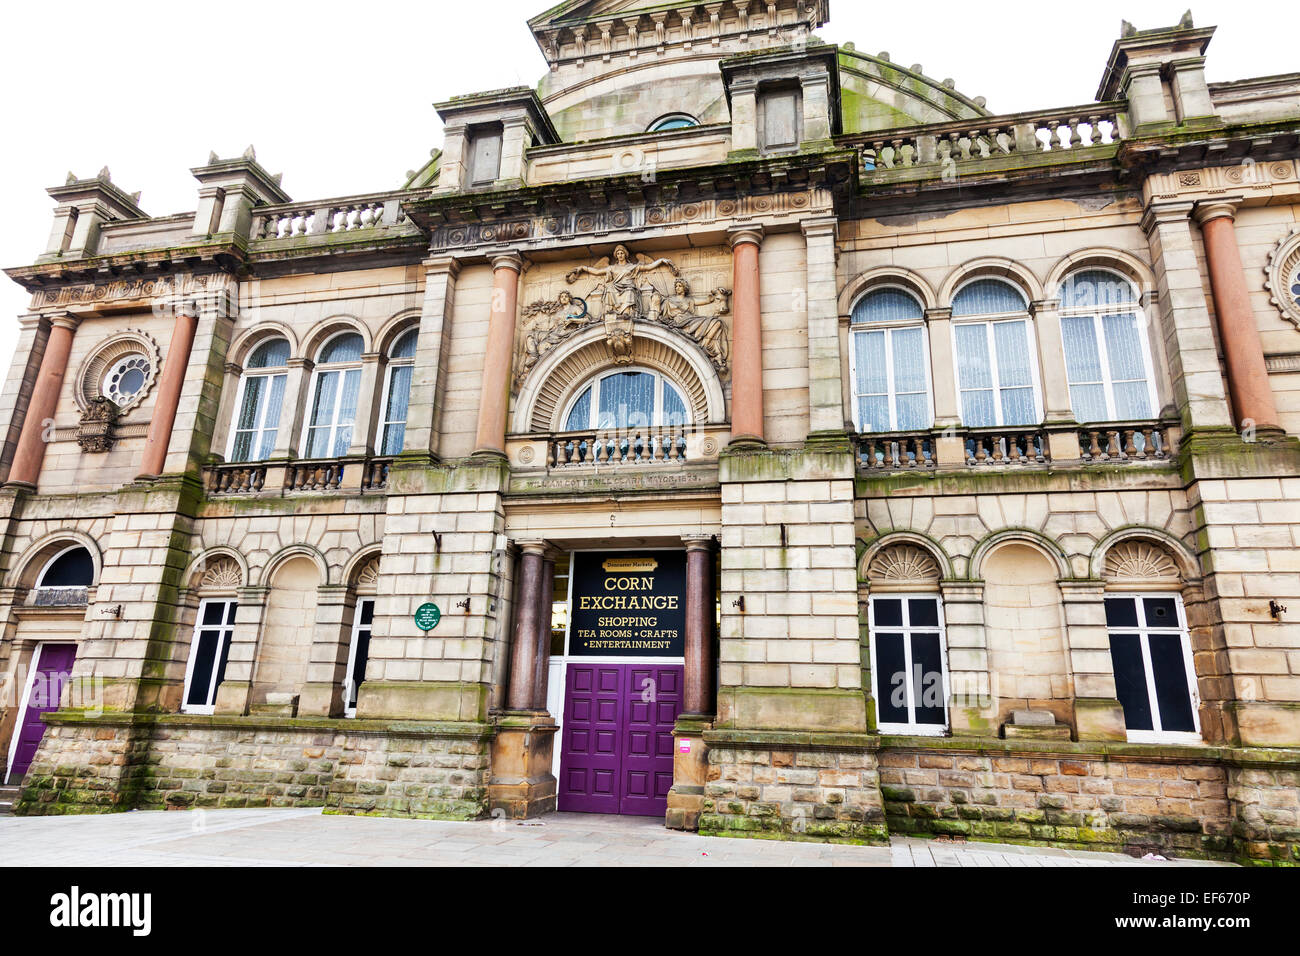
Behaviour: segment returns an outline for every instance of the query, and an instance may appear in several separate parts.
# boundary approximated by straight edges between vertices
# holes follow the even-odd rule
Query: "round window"
[[[132,353],[123,356],[110,366],[102,382],[101,393],[119,406],[125,405],[145,387],[151,369],[149,359],[142,354]]]

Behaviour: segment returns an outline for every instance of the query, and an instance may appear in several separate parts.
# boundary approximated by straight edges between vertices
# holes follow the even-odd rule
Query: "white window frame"
[[[1112,269],[1098,266],[1091,266],[1072,271],[1066,278],[1062,288],[1076,275],[1085,272],[1106,272],[1133,290],[1134,298],[1128,309],[1118,305],[1090,308],[1061,306],[1059,319],[1088,317],[1092,319],[1102,376],[1100,382],[1071,382],[1068,361],[1065,366],[1067,393],[1075,385],[1102,385],[1107,417],[1104,422],[1120,421],[1116,412],[1114,389],[1109,352],[1102,320],[1106,315],[1135,315],[1152,419],[1158,417],[1160,408],[1155,382],[1154,364],[1143,309],[1137,288],[1126,276]],[[1075,412],[1071,393],[1071,411]],[[1061,341],[1064,349],[1064,334]]]
[[[647,132],[668,132],[700,126],[700,121],[692,115],[684,112],[672,112],[659,117],[647,127]],[[685,120],[689,122],[685,125],[665,129],[664,124],[677,120]]]
[[[882,733],[922,736],[947,736],[950,726],[949,700],[951,691],[947,655],[946,622],[942,595],[937,592],[923,592],[897,591],[869,595],[868,603],[869,645],[873,692],[876,702],[877,730]],[[881,721],[879,703],[881,691],[879,684],[880,675],[877,663],[877,627],[875,619],[875,602],[879,600],[899,600],[903,601],[904,625],[884,625],[878,629],[890,633],[902,633],[904,642],[905,676],[909,719],[907,723]],[[911,647],[912,631],[932,633],[936,630],[939,634],[944,719],[942,724],[919,724],[915,722],[916,703],[913,694],[914,687]],[[906,602],[911,599],[933,599],[937,605],[937,626],[910,626],[910,608]]]
[[[1107,626],[1108,650],[1112,632],[1123,634],[1137,633],[1141,650],[1149,704],[1152,715],[1153,730],[1131,730],[1126,727],[1126,737],[1129,742],[1155,744],[1167,743],[1180,744],[1203,744],[1198,710],[1201,702],[1183,601],[1179,593],[1167,591],[1105,592],[1104,599],[1131,599],[1135,601],[1139,622],[1136,628]],[[1148,636],[1150,631],[1162,634],[1175,634],[1180,637],[1194,727],[1193,731],[1162,731]],[[1177,628],[1146,625],[1143,598],[1174,599],[1178,620]]]
[[[389,350],[388,366],[385,371],[379,413],[378,454],[399,454],[404,450],[405,440],[402,447],[395,452],[385,452],[388,427],[399,423],[405,426],[409,419],[410,386],[408,390],[406,418],[400,419],[387,419],[388,401],[395,372],[398,368],[407,367],[414,369],[415,357],[393,359],[390,354],[406,336],[414,332],[417,336],[416,343],[418,349],[418,328],[414,326],[403,331],[394,338]],[[411,385],[414,385],[413,371]]]
[[[934,398],[928,325],[924,318],[924,309],[918,301],[917,305],[923,314],[920,318],[892,322],[884,321],[856,323],[850,325],[849,359],[852,408],[852,418],[858,432],[865,433],[861,419],[859,399],[864,393],[858,393],[856,334],[882,331],[885,333],[887,390],[890,428],[875,430],[879,432],[898,432],[892,335],[892,331],[920,328],[922,335],[922,350],[928,423],[918,428],[927,430],[933,427],[935,419]],[[875,292],[890,289],[906,294],[915,301],[915,297],[905,287],[894,285],[873,286],[854,303],[854,309],[865,298]]]
[[[69,586],[48,586],[41,583],[55,562],[64,555],[75,550],[86,550],[91,559],[92,567],[92,581],[83,587],[90,588],[94,583],[93,573],[94,563],[93,557],[84,544],[74,543],[61,549],[50,557],[42,566],[40,571],[36,577],[36,581],[33,590],[66,590]]]
[[[215,625],[204,625],[204,611],[209,604],[235,604],[237,613],[238,599],[233,597],[214,597],[200,600],[198,608],[187,661],[185,678],[181,700],[181,713],[202,715],[213,715],[215,707],[215,697],[217,690],[217,678],[220,672],[220,662],[223,651],[232,642],[235,622],[225,623],[228,611],[222,611],[222,623]],[[188,701],[195,664],[200,632],[206,629],[219,631],[218,643],[215,651],[211,678],[206,699],[211,702],[207,704],[189,704]]]
[[[339,388],[335,395],[330,420],[328,445],[332,452],[317,461],[340,457],[332,453],[338,431],[343,392],[347,372],[355,369],[362,373],[358,378],[358,411],[360,407],[360,390],[364,385],[363,359],[354,361],[323,364],[318,362],[313,369],[309,385],[308,400],[304,413],[300,446],[300,457],[309,460],[308,451],[314,427],[311,422],[312,410],[315,405],[320,376],[330,372],[340,372]],[[354,329],[346,329],[331,336],[317,349],[316,356],[321,355],[335,339],[349,335],[361,335]],[[356,444],[358,436],[357,429],[365,425],[358,419],[352,422],[352,439],[349,446]]]
[[[231,462],[238,435],[242,430],[238,426],[246,393],[247,384],[250,379],[259,377],[273,379],[278,376],[285,378],[285,394],[287,395],[288,366],[276,366],[250,370],[246,369],[241,373],[231,422],[225,457],[227,462]],[[284,402],[282,397],[280,413],[275,423],[266,423],[268,398],[274,386],[273,381],[268,383],[256,416],[257,424],[252,430],[254,435],[250,450],[256,452],[260,449],[265,433],[273,428],[277,432],[276,444],[280,439],[279,431],[284,415]],[[277,337],[258,344],[258,349],[265,343],[280,339]],[[247,461],[262,461],[261,457],[252,457]]]
[[[665,382],[676,391],[684,407],[686,419],[681,426],[669,426],[686,428],[692,424],[692,409],[684,391],[660,372],[651,368],[636,366],[628,366],[605,371],[589,380],[581,387],[577,389],[566,404],[564,413],[560,418],[561,431],[569,431],[567,424],[574,407],[588,389],[592,389],[591,412],[589,418],[590,425],[573,431],[597,431],[619,433],[620,428],[600,429],[597,425],[599,411],[599,386],[604,379],[620,374],[635,372],[652,375],[655,379],[653,420],[644,427],[663,427],[663,399]]]
[[[1036,331],[1032,317],[1027,311],[984,314],[952,319],[950,333],[953,362],[953,374],[959,415],[965,427],[974,429],[1031,427],[1041,424],[1044,417]],[[1031,379],[1030,384],[1034,406],[1033,423],[1008,425],[1003,421],[1001,394],[1004,390],[1017,390],[1025,386],[1002,386],[995,343],[992,333],[993,324],[1022,321],[1026,328],[1026,341]],[[959,325],[983,325],[990,364],[995,422],[987,425],[973,425],[965,421],[963,410],[963,390],[960,377],[960,365],[956,358],[958,351],[957,330]]]
[[[350,703],[352,694],[350,685],[358,647],[358,639],[363,626],[361,622],[362,618],[362,605],[368,601],[372,606],[372,615],[371,624],[367,626],[372,642],[374,637],[374,606],[377,599],[372,595],[357,596],[353,611],[353,620],[349,643],[349,650],[347,664],[343,682],[343,690],[345,710],[345,718],[356,718],[358,708]]]

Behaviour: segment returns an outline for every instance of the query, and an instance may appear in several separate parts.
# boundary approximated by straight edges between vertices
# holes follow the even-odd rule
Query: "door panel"
[[[562,738],[561,776],[557,782],[557,808],[562,811],[618,813],[618,794],[619,760],[618,748],[621,698],[619,691],[622,676],[619,665],[571,664],[568,668]]]
[[[666,812],[666,796],[672,784],[673,756],[672,730],[681,706],[682,665],[568,664],[557,806],[562,811],[661,816]]]
[[[13,752],[13,762],[9,775],[9,780],[17,780],[24,775],[32,762],[45,731],[45,724],[40,718],[41,714],[58,709],[63,686],[67,681],[75,658],[76,646],[72,644],[45,644],[40,647],[36,670],[19,723],[15,730],[18,737]]]

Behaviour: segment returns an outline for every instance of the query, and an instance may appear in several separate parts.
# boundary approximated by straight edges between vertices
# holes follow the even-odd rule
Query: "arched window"
[[[694,127],[699,125],[698,120],[689,114],[683,113],[672,113],[661,117],[650,124],[647,131],[654,132]]]
[[[984,278],[970,282],[959,290],[952,300],[953,339],[963,424],[968,427],[1010,426],[1035,424],[1041,421],[1037,392],[1037,369],[1026,299],[1022,292],[1010,283],[997,279]]]
[[[852,311],[851,376],[854,383],[854,422],[859,432],[886,432],[928,428],[934,422],[929,377],[928,345],[921,304],[911,295],[898,287],[885,287],[870,292],[857,301]]]
[[[1141,539],[1118,542],[1106,555],[1104,573],[1106,583],[1105,612],[1117,697],[1122,705],[1128,741],[1144,743],[1200,743],[1199,696],[1186,614],[1180,591],[1182,581],[1176,564],[1163,547]]]
[[[378,579],[379,557],[376,555],[366,562],[357,573],[354,583],[355,602],[349,645],[348,661],[343,690],[345,717],[355,717],[360,684],[364,683],[372,634]]]
[[[418,334],[418,329],[411,329],[396,340],[390,350],[382,404],[383,414],[381,425],[381,455],[397,455],[403,450],[405,428]]]
[[[932,556],[921,548],[908,545],[897,545],[883,549],[870,563],[867,573],[872,592],[868,603],[870,656],[878,729],[884,732],[932,735],[941,735],[947,730],[948,677],[943,603],[939,590],[940,569]]]
[[[238,411],[227,455],[229,461],[253,461],[269,458],[275,448],[286,382],[290,347],[287,339],[275,338],[262,343],[252,353],[241,376],[236,406]]]
[[[1144,325],[1140,318],[1138,296],[1131,282],[1115,272],[1092,268],[1072,273],[1062,286],[1061,321],[1066,368],[1073,412],[1079,422],[1133,421],[1153,418],[1157,409],[1149,347]]]
[[[92,585],[94,576],[94,565],[92,557],[84,546],[73,545],[58,552],[47,561],[37,577],[34,596],[34,603],[41,606],[59,606],[85,604],[87,600],[87,589]]]
[[[565,431],[610,430],[621,431],[640,427],[684,425],[688,422],[687,406],[680,391],[659,373],[640,370],[619,371],[605,374],[581,391],[573,401],[565,419]]]
[[[313,375],[312,396],[308,424],[303,441],[303,458],[341,457],[346,454],[353,438],[361,379],[362,335],[346,331],[331,338],[318,351]]]

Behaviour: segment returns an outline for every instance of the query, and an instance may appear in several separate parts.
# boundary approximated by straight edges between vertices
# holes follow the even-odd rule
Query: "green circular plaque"
[[[421,630],[426,632],[436,627],[440,620],[441,612],[438,606],[433,603],[425,603],[418,608],[414,615],[414,621]]]

